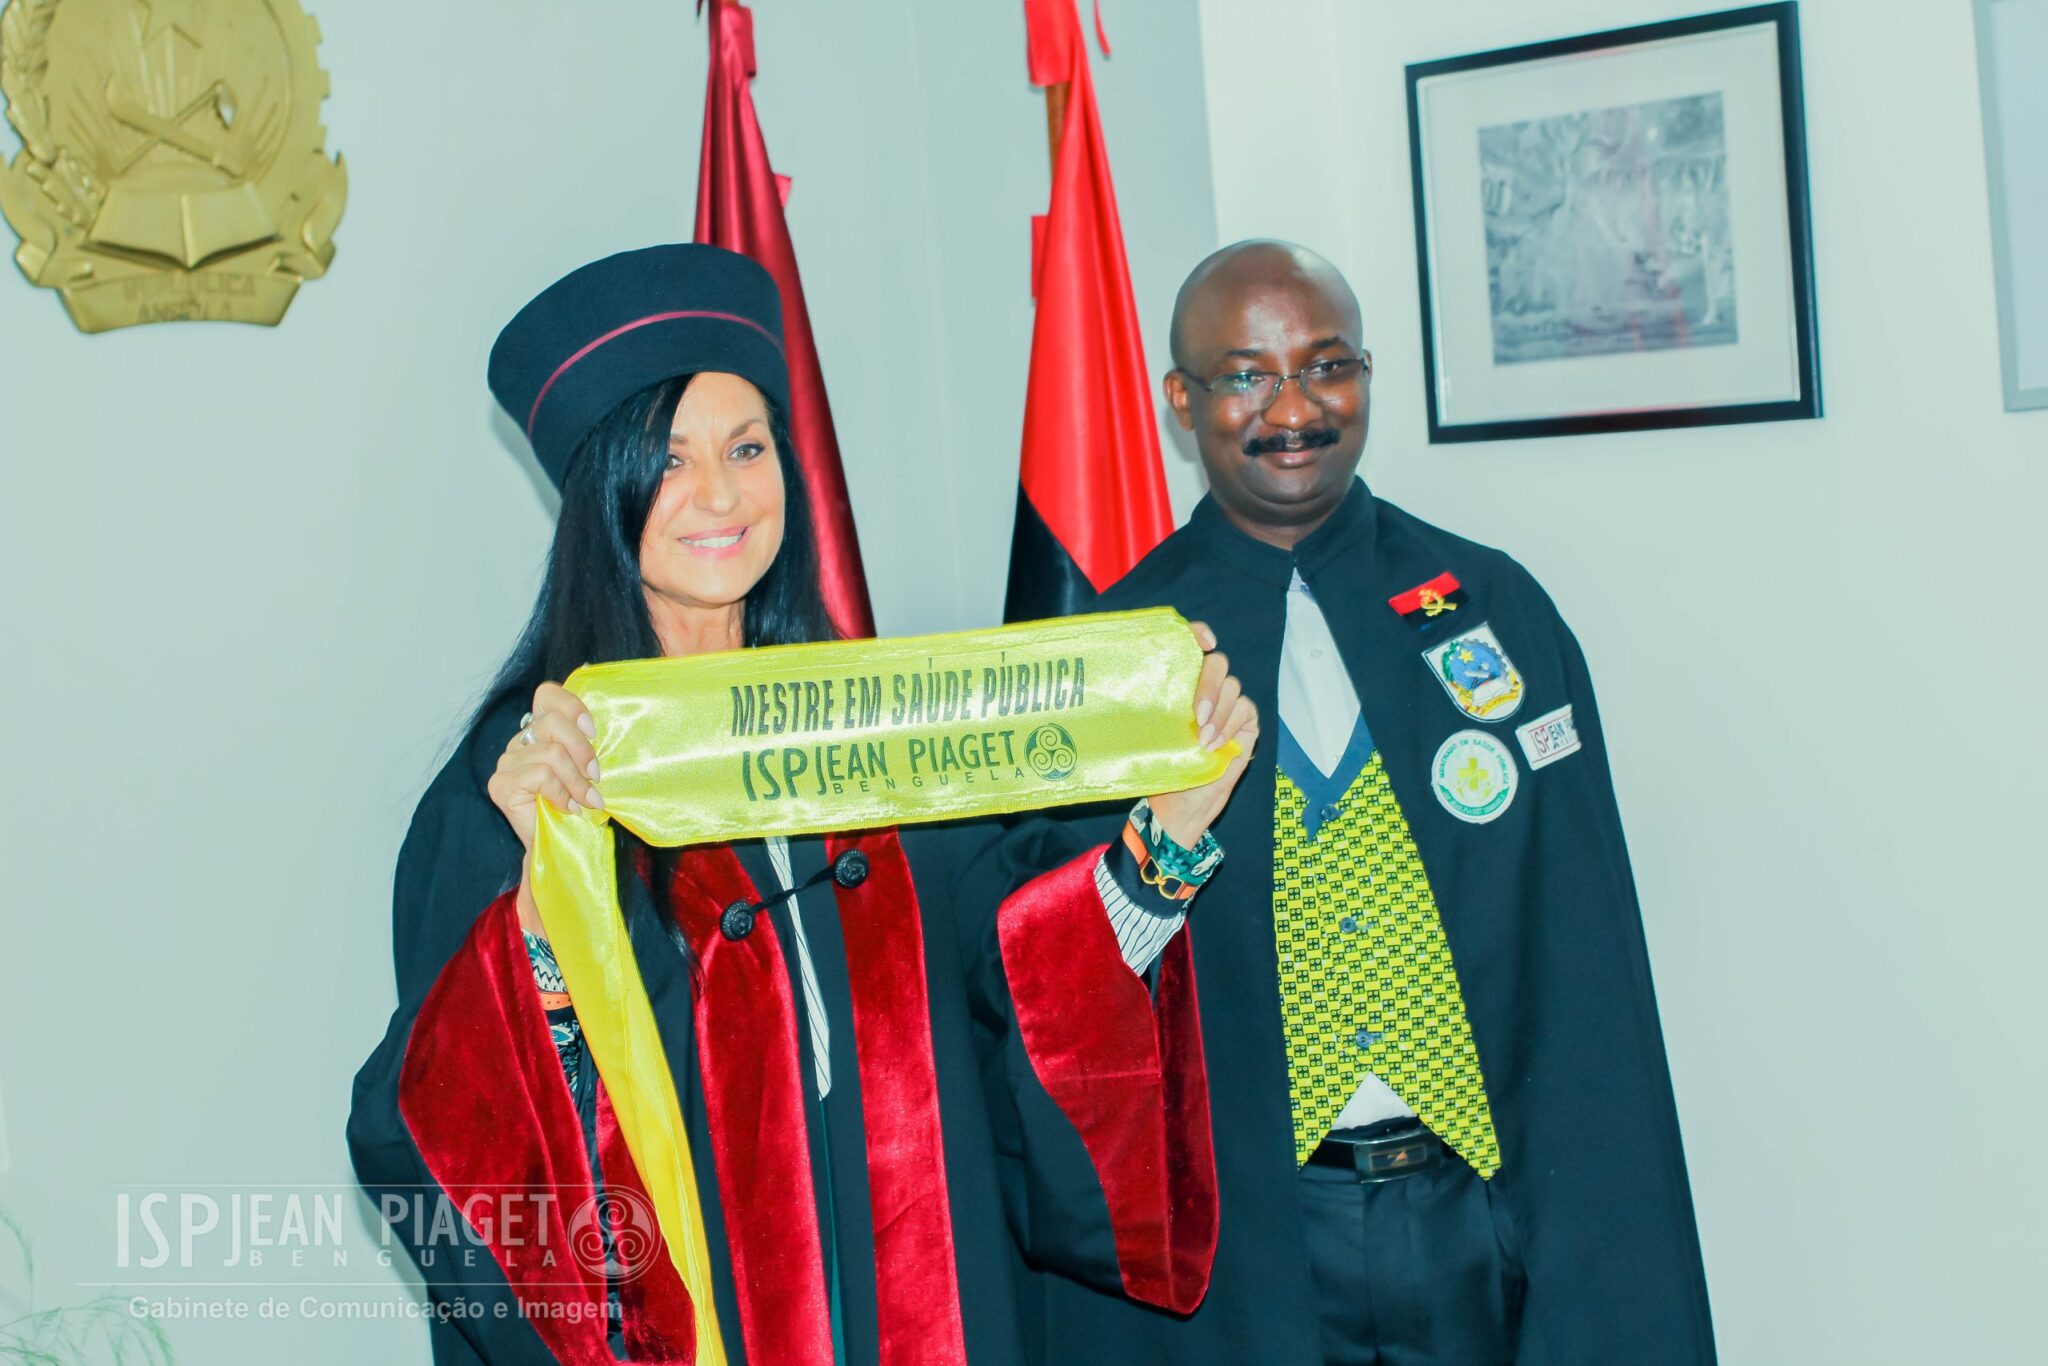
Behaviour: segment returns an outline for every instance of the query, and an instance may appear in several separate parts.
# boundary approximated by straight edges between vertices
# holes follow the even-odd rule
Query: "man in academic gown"
[[[1509,556],[1442,531],[1373,496],[1356,475],[1367,433],[1370,372],[1355,296],[1326,260],[1284,243],[1244,243],[1215,254],[1191,275],[1176,305],[1167,399],[1197,440],[1211,489],[1189,521],[1095,604],[1102,611],[1165,604],[1213,626],[1270,736],[1215,830],[1228,855],[1188,915],[1212,1094],[1222,1228],[1209,1296],[1186,1317],[1112,1299],[1054,1269],[1035,1278],[1025,1328],[1058,1366],[1159,1361],[1184,1366],[1450,1365],[1701,1366],[1715,1357],[1703,1273],[1646,947],[1592,688],[1580,648],[1540,586]],[[1026,827],[1044,862],[1103,838],[1116,819],[1056,815]]]
[[[1167,924],[1215,859],[1212,839],[1183,850],[1167,831],[1197,839],[1245,766],[1238,760],[1212,785],[1138,804],[1125,830],[1032,877],[1012,876],[984,827],[745,841],[654,853],[621,837],[621,908],[684,1119],[707,1236],[709,1305],[679,1276],[545,940],[520,920],[523,846],[491,784],[577,732],[546,672],[488,703],[420,803],[397,863],[393,927],[399,1003],[382,1042],[357,1076],[348,1136],[359,1177],[427,1283],[437,1363],[695,1363],[716,1325],[729,1362],[776,1366],[1018,1366],[1014,1273],[1020,1254],[1104,1290],[1184,1313],[1201,1300],[1216,1237],[1214,1165],[1188,946],[1175,936],[1127,933],[1132,923]],[[522,310],[493,355],[492,386],[571,505],[593,486],[563,477],[597,425],[651,386],[706,372],[747,380],[770,405],[787,403],[779,301],[765,270],[707,245],[674,245],[622,254],[577,270]],[[1200,693],[1234,721],[1215,738],[1255,738],[1255,724],[1212,654]],[[1180,858],[1172,891],[1143,873]],[[1077,1212],[1030,1224],[1026,1210]],[[997,1153],[992,1128],[1020,1141]]]

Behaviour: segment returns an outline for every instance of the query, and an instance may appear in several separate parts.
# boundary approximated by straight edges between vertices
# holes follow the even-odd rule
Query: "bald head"
[[[1333,313],[1347,321],[1346,341],[1362,346],[1362,320],[1357,298],[1340,272],[1326,258],[1300,245],[1271,239],[1252,239],[1225,246],[1198,263],[1177,293],[1171,322],[1170,349],[1175,366],[1191,369],[1214,358],[1194,355],[1192,348],[1211,339],[1260,295],[1275,292],[1310,291],[1323,297]]]
[[[1250,240],[1224,248],[1198,264],[1175,299],[1170,342],[1175,368],[1163,378],[1163,392],[1179,423],[1193,433],[1215,502],[1238,527],[1256,538],[1289,549],[1324,523],[1353,486],[1368,431],[1370,359],[1363,350],[1360,305],[1340,273],[1322,256],[1292,243]]]

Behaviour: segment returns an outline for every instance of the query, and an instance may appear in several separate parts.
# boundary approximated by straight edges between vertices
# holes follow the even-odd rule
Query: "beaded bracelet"
[[[1211,832],[1205,832],[1191,851],[1169,835],[1146,799],[1136,805],[1126,827],[1126,840],[1138,865],[1141,880],[1171,900],[1188,900],[1206,882],[1222,859],[1223,851]]]

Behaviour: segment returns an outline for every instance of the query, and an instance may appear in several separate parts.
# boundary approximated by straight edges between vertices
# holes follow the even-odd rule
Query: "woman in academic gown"
[[[1020,1257],[1180,1314],[1200,1303],[1215,1245],[1216,1203],[1206,1088],[1186,941],[1140,943],[1171,909],[1144,901],[1199,882],[1216,857],[1206,831],[1245,765],[1240,758],[1216,784],[1139,803],[1125,836],[1026,883],[982,827],[753,841],[664,852],[620,832],[620,903],[683,1108],[711,1252],[712,1304],[694,1303],[672,1264],[532,905],[526,866],[538,800],[570,812],[603,804],[588,712],[557,681],[585,663],[828,639],[804,484],[789,442],[779,300],[771,277],[748,259],[707,246],[664,246],[607,258],[559,280],[513,319],[492,353],[491,385],[563,492],[558,531],[534,615],[459,747],[422,799],[399,858],[393,906],[399,1008],[357,1080],[348,1136],[359,1176],[427,1283],[436,1362],[695,1362],[715,1355],[765,1366],[1022,1362],[1012,1277]],[[1197,710],[1213,745],[1256,738],[1256,716],[1214,652],[1205,662]]]

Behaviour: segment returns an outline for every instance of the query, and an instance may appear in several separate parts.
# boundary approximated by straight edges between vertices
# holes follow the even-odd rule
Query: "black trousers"
[[[1360,1183],[1352,1172],[1313,1164],[1302,1167],[1298,1184],[1303,1227],[1314,1282],[1325,1366],[1513,1366],[1526,1283],[1501,1195],[1447,1148],[1436,1167],[1379,1183]]]

